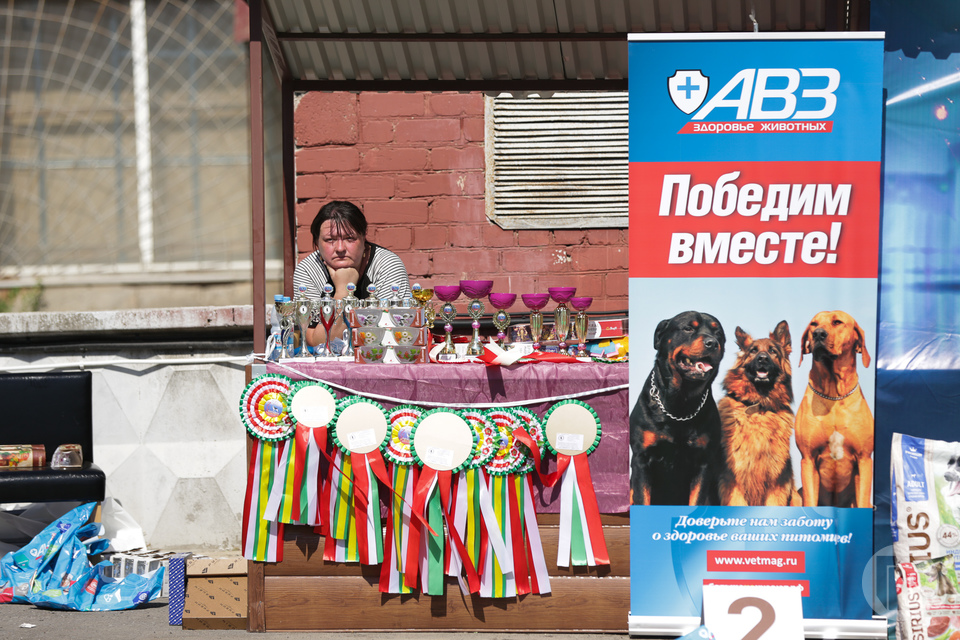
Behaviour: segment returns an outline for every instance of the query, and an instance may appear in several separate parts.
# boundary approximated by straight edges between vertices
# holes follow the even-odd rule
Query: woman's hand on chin
[[[336,293],[336,297],[341,297],[346,294],[346,285],[350,283],[357,284],[359,280],[359,273],[357,269],[353,267],[346,267],[338,269],[328,268],[332,282]]]

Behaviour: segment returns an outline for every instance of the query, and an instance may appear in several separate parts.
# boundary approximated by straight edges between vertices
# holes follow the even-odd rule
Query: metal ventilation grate
[[[625,92],[572,92],[543,97],[488,96],[486,103],[486,209],[488,217],[505,229],[626,227],[628,222],[628,98]]]

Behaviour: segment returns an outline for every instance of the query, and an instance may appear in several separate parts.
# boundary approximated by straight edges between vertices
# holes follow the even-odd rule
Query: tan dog
[[[802,455],[801,468],[803,506],[827,505],[851,507],[871,507],[871,498],[873,470],[874,420],[859,385],[856,358],[861,353],[865,368],[871,363],[863,331],[854,318],[842,311],[824,311],[815,315],[804,332],[801,341],[801,363],[804,354],[812,354],[813,360],[808,385],[797,411],[795,429],[797,447]]]
[[[735,334],[739,351],[735,364],[725,375],[723,386],[727,394],[717,402],[721,420],[725,467],[720,479],[720,505],[761,506],[799,506],[800,502],[794,482],[790,453],[794,422],[790,356],[792,349],[788,322],[781,321],[768,338],[754,339],[737,326]]]

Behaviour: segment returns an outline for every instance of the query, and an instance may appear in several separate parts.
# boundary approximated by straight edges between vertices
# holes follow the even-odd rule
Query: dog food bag
[[[960,559],[960,443],[927,439],[896,433],[893,436],[891,456],[891,523],[895,562],[918,562],[951,554]]]
[[[952,554],[915,563],[907,562],[899,563],[895,566],[898,610],[897,633],[902,640],[960,640],[960,594]]]

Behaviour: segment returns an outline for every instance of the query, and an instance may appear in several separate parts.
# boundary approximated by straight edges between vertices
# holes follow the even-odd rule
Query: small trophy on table
[[[543,327],[543,316],[541,311],[546,305],[550,298],[549,294],[537,293],[535,294],[521,294],[521,298],[526,307],[530,310],[530,316],[529,321],[533,344],[534,351],[538,351],[541,345],[540,341],[542,337]]]
[[[279,360],[288,359],[293,357],[293,350],[294,318],[295,304],[289,297],[285,296],[280,300],[275,302],[275,307],[280,320],[280,349]]]
[[[461,291],[459,285],[439,285],[434,287],[434,292],[437,298],[444,303],[441,308],[440,314],[444,321],[445,339],[444,346],[439,353],[438,360],[443,361],[455,360],[457,356],[456,348],[453,343],[452,336],[453,327],[452,323],[458,313],[453,303],[460,295]]]
[[[578,345],[576,355],[579,358],[585,358],[587,354],[584,346],[586,339],[588,324],[588,317],[586,311],[592,303],[592,297],[574,297],[570,299],[570,304],[577,313],[574,320],[574,329]]]
[[[506,348],[506,330],[510,323],[510,316],[507,310],[516,300],[516,294],[510,293],[489,293],[489,300],[492,306],[497,309],[497,313],[493,316],[493,321],[498,330],[497,340],[500,347]]]
[[[493,280],[460,280],[460,288],[465,295],[470,298],[469,314],[473,320],[472,324],[473,334],[466,351],[467,356],[481,356],[485,352],[479,336],[480,320],[484,310],[484,306],[480,299],[488,296],[493,286]]]

